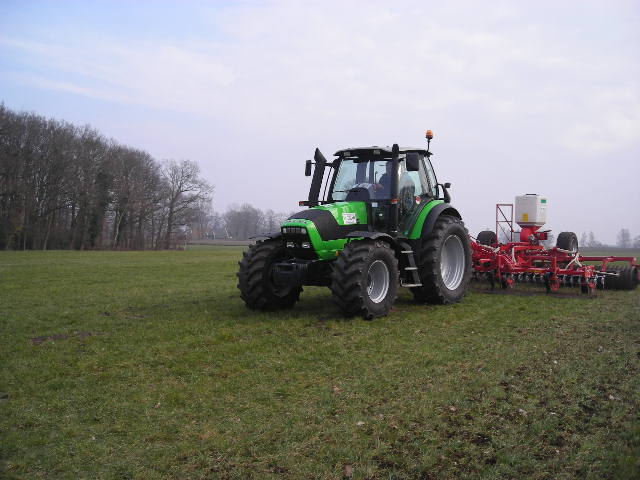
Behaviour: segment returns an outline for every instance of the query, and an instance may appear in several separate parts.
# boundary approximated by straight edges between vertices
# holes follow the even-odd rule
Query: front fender
[[[432,200],[423,206],[416,216],[412,227],[407,237],[412,240],[418,240],[424,235],[429,233],[432,229],[438,217],[443,214],[451,215],[457,218],[461,219],[460,213],[451,205],[440,200]]]
[[[438,218],[442,215],[447,215],[452,216],[459,219],[462,219],[461,215],[454,207],[447,203],[443,203],[438,205],[437,205],[429,211],[423,226],[422,229],[421,236],[425,236],[431,232]]]

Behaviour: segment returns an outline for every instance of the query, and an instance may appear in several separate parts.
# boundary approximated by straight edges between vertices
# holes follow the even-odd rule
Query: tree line
[[[214,212],[208,217],[207,230],[211,235],[217,238],[230,238],[240,240],[245,240],[253,236],[265,233],[269,233],[278,231],[282,222],[294,213],[276,212],[270,209],[264,210],[257,208],[250,204],[246,203],[241,205],[232,204],[227,208],[226,212],[222,213]]]
[[[615,246],[619,248],[640,248],[640,234],[632,238],[630,230],[626,228],[621,228],[618,233]],[[597,248],[610,246],[603,243],[597,240],[593,232],[588,232],[590,233],[583,232],[579,244],[580,246],[592,248]]]
[[[201,176],[198,164],[188,160],[158,162],[146,151],[125,146],[106,138],[89,126],[76,126],[64,121],[50,119],[31,113],[13,111],[0,104],[0,249],[147,249],[170,248],[180,239],[187,225],[201,225],[211,211],[211,196],[213,189]]]
[[[126,146],[106,138],[89,126],[76,126],[64,121],[50,119],[31,113],[11,111],[0,102],[0,249],[150,249],[171,248],[190,238],[230,238],[243,240],[255,235],[278,230],[281,222],[291,214],[259,209],[249,204],[230,205],[225,213],[214,212],[211,205],[213,188],[201,176],[198,164],[189,160],[157,162],[148,152]],[[618,232],[617,247],[640,248],[640,235],[633,238],[627,228]],[[584,247],[605,247],[590,231],[582,234],[580,244]]]

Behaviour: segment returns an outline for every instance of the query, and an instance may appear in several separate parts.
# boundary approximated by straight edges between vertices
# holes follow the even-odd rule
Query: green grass
[[[239,300],[235,275],[241,247],[199,247],[180,252],[0,252],[1,397],[0,402],[0,478],[160,479],[238,478],[340,479],[346,474],[359,479],[413,479],[504,478],[559,479],[639,478],[640,467],[640,292],[599,292],[591,298],[567,289],[550,296],[520,287],[510,294],[489,294],[477,285],[462,303],[448,307],[419,306],[403,291],[391,316],[371,321],[342,319],[332,304],[328,289],[307,288],[295,309],[277,313],[249,312]]]

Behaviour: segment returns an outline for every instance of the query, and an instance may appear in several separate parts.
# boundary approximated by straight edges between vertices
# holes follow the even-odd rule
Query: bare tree
[[[588,241],[586,246],[590,247],[591,248],[596,248],[601,247],[604,245],[596,239],[594,234],[591,230],[588,235]]]
[[[175,228],[180,222],[185,214],[199,203],[207,199],[212,191],[212,187],[207,182],[200,178],[200,173],[199,166],[194,162],[187,160],[178,161],[170,160],[163,165],[162,172],[162,176],[165,183],[166,193],[165,201],[166,221],[166,227],[164,248],[170,248],[171,242],[171,236]]]
[[[617,239],[617,246],[621,248],[630,248],[631,244],[631,236],[629,230],[625,228],[623,228],[618,232]]]
[[[241,206],[231,205],[224,215],[225,226],[228,234],[235,239],[246,239],[259,233],[259,229],[263,222],[263,213],[258,209],[249,204],[244,204]]]
[[[586,233],[584,232],[583,232],[580,239],[579,245],[580,247],[584,247],[588,246],[588,238]]]
[[[211,189],[200,177],[197,165],[188,161],[167,163],[164,168],[146,152],[121,145],[112,140],[107,140],[89,126],[77,127],[65,122],[41,117],[31,113],[13,112],[0,103],[0,249],[65,248],[137,248],[160,247],[170,243],[171,233],[176,225],[187,222],[199,222]]]

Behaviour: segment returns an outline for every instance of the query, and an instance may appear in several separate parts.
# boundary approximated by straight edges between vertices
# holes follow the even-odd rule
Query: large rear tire
[[[334,301],[343,314],[348,317],[360,315],[366,319],[387,315],[396,300],[399,280],[398,262],[393,250],[386,243],[379,241],[364,240],[349,242],[334,263],[330,288],[332,292]]]
[[[556,247],[565,250],[572,252],[577,252],[579,247],[578,242],[577,235],[573,232],[561,232],[558,236],[556,243]]]
[[[274,264],[285,257],[284,247],[281,240],[271,240],[259,241],[244,252],[242,260],[239,262],[238,283],[242,298],[248,308],[256,310],[263,310],[267,311],[283,309],[292,307],[299,298],[302,288],[298,286],[278,286],[273,281],[272,272]]]
[[[459,302],[465,296],[471,277],[472,264],[471,257],[471,250],[468,233],[462,221],[452,216],[442,215],[437,220],[432,230],[422,241],[419,270],[422,286],[412,288],[415,300],[422,303],[441,304],[447,304]]]

